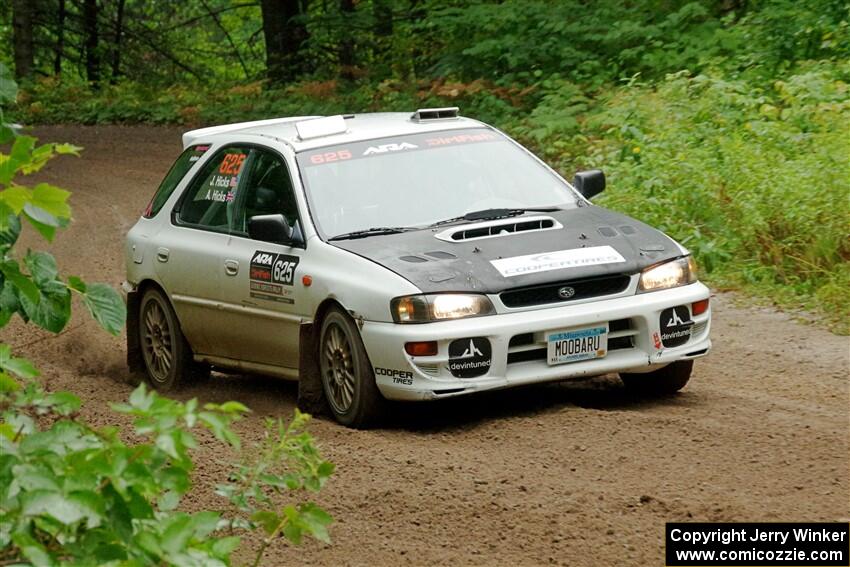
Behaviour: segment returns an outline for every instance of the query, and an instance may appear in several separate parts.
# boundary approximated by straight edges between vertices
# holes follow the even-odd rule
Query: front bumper
[[[520,385],[617,372],[650,372],[674,361],[704,356],[710,350],[711,342],[709,338],[711,310],[693,317],[690,337],[684,344],[670,348],[659,344],[661,311],[676,306],[686,306],[709,297],[710,293],[706,285],[695,283],[677,288],[586,303],[441,322],[409,325],[364,321],[361,334],[373,367],[378,388],[386,398],[397,400],[428,400]],[[549,366],[545,356],[545,334],[550,331],[606,323],[610,325],[608,353],[602,358]],[[492,358],[486,374],[471,378],[457,378],[449,369],[449,345],[453,340],[486,337],[492,349]],[[438,341],[438,353],[434,356],[410,356],[405,351],[405,342]]]

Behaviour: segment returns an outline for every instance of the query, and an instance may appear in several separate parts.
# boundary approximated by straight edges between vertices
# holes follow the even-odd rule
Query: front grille
[[[504,305],[509,308],[526,307],[546,304],[567,302],[594,297],[620,293],[626,290],[630,282],[630,276],[622,274],[620,275],[599,277],[581,280],[574,280],[508,290],[501,293],[500,298]],[[559,290],[567,287],[573,288],[573,295],[567,298],[560,297]]]

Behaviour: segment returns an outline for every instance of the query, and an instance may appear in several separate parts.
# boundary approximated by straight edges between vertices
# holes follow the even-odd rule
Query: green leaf
[[[220,405],[218,409],[223,412],[228,413],[247,413],[251,411],[243,404],[235,401],[229,401]]]
[[[16,215],[20,214],[31,199],[31,191],[25,187],[17,185],[13,185],[0,192],[0,199]]]
[[[52,567],[56,564],[53,559],[42,544],[41,544],[26,532],[20,531],[12,535],[12,539],[21,551],[22,555],[36,567]]]
[[[11,356],[11,348],[5,344],[0,344],[0,368],[6,371],[17,375],[22,378],[28,379],[33,378],[39,374],[37,370],[30,361],[22,358],[15,358]]]
[[[41,183],[33,187],[31,203],[49,214],[60,219],[69,219],[71,215],[71,210],[67,202],[70,192],[55,186],[45,183]]]
[[[77,411],[81,405],[81,400],[75,395],[66,391],[58,391],[47,396],[46,401],[53,406],[54,411],[55,411],[61,415],[69,415]]]
[[[56,226],[43,223],[35,219],[30,215],[26,213],[25,218],[29,222],[43,238],[49,242],[52,242],[56,231]]]
[[[39,287],[39,298],[37,302],[33,302],[27,297],[21,297],[20,299],[23,310],[33,323],[51,332],[58,333],[64,328],[70,318],[70,292],[63,282],[53,281]]]
[[[219,558],[226,558],[238,548],[240,544],[240,538],[236,536],[230,536],[228,537],[218,538],[213,544],[211,548],[212,553]]]
[[[0,105],[7,105],[15,102],[16,100],[18,90],[18,86],[14,79],[10,70],[6,65],[0,63]]]
[[[80,278],[76,276],[69,276],[67,281],[68,287],[72,289],[81,293],[85,293],[87,288],[85,282]]]
[[[190,517],[186,514],[182,513],[175,515],[168,520],[167,526],[162,534],[161,545],[164,550],[170,553],[177,553],[184,550],[193,533],[193,526]]]
[[[300,520],[312,536],[325,543],[330,543],[330,539],[327,528],[333,521],[332,517],[324,510],[315,504],[311,502],[305,504],[300,507]]]
[[[86,517],[86,511],[76,502],[57,492],[41,490],[24,493],[21,498],[21,513],[26,516],[34,517],[43,515],[52,518],[65,525],[71,525]]]
[[[267,536],[275,532],[283,519],[274,512],[267,510],[260,510],[251,515],[251,520],[262,527]]]
[[[15,313],[22,309],[17,295],[15,292],[16,287],[8,279],[0,284],[0,328],[4,327]],[[4,279],[0,276],[0,280]]]
[[[79,156],[79,152],[85,148],[68,143],[54,144],[54,150],[57,154],[64,155],[68,154],[80,157]]]
[[[0,263],[0,271],[10,283],[14,285],[21,294],[32,303],[36,303],[40,300],[40,296],[38,288],[32,280],[21,272],[18,263],[14,260],[10,259]]]
[[[58,267],[55,259],[51,254],[44,252],[35,252],[29,251],[25,257],[24,262],[34,282],[40,287],[56,280],[58,273]]]
[[[105,330],[114,335],[118,335],[123,330],[126,320],[126,307],[121,296],[111,287],[101,283],[87,284],[83,296],[83,301],[93,317]]]
[[[21,226],[20,219],[14,214],[10,210],[6,205],[0,203],[0,214],[7,213],[3,216],[6,220],[2,229],[0,229],[0,257],[10,248],[15,244],[21,233]]]
[[[0,371],[0,394],[7,392],[12,392],[20,390],[20,385],[10,376],[4,372]]]

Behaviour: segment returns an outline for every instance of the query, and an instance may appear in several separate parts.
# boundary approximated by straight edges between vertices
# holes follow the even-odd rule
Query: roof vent
[[[298,122],[295,125],[299,139],[303,141],[336,134],[341,134],[347,132],[347,126],[344,118],[340,115],[319,118]]]
[[[454,119],[458,119],[459,107],[446,107],[444,108],[438,108],[418,109],[411,117],[411,121],[416,122],[422,122],[434,120]]]
[[[563,225],[553,218],[548,216],[535,216],[493,221],[456,226],[435,234],[436,238],[449,242],[456,242],[499,237],[522,232],[540,231],[562,229]]]

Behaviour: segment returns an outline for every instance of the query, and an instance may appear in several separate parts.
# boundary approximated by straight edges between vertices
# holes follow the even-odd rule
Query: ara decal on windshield
[[[375,146],[371,146],[364,151],[363,155],[366,156],[376,154],[381,154],[391,152],[413,149],[417,149],[419,147],[414,144],[406,142],[400,143],[392,143]]]

